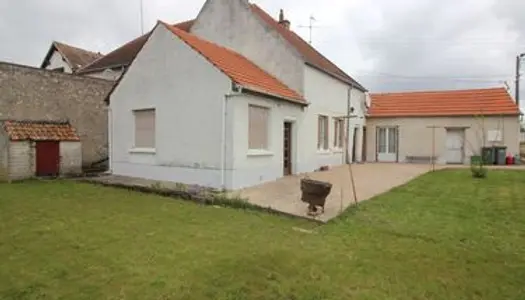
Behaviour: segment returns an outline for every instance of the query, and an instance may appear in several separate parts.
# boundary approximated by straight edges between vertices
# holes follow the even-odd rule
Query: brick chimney
[[[279,20],[278,22],[279,24],[287,29],[290,29],[290,25],[291,25],[290,21],[285,19],[284,14],[283,8],[282,10],[281,8],[279,16]]]

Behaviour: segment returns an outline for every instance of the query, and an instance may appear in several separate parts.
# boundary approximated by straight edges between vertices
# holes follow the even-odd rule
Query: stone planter
[[[331,193],[332,184],[331,183],[309,179],[301,179],[301,189],[302,195],[301,200],[304,202],[309,204],[309,213],[317,213],[317,207],[321,207],[323,213],[327,196]]]

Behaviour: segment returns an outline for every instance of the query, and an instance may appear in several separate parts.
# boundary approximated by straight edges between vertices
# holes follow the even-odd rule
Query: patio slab
[[[421,175],[430,171],[430,165],[400,164],[376,163],[368,163],[364,164],[355,164],[351,165],[355,184],[355,198],[352,186],[349,166],[339,166],[323,172],[308,173],[307,176],[312,179],[329,182],[333,185],[331,193],[326,199],[325,212],[315,217],[308,216],[307,204],[301,201],[300,180],[307,175],[298,175],[281,178],[275,181],[237,191],[241,197],[247,198],[250,203],[302,217],[313,218],[320,221],[325,222],[337,216],[351,205],[355,204],[356,197],[358,202],[366,200],[388,191],[393,188],[403,184]]]

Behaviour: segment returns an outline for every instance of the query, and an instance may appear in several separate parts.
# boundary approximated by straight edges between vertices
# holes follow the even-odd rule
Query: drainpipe
[[[221,187],[224,191],[226,188],[225,184],[226,170],[226,142],[227,134],[226,136],[227,130],[226,125],[228,114],[227,110],[228,110],[228,99],[242,94],[242,87],[236,84],[233,84],[231,93],[225,94],[223,103],[222,104],[222,112],[221,145]]]

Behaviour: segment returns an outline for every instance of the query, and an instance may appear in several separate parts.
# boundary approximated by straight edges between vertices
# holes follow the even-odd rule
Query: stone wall
[[[106,106],[104,99],[115,83],[111,81],[56,72],[8,63],[0,62],[0,119],[35,120],[69,120],[77,131],[82,142],[82,164],[86,166],[108,157],[107,113]]]

